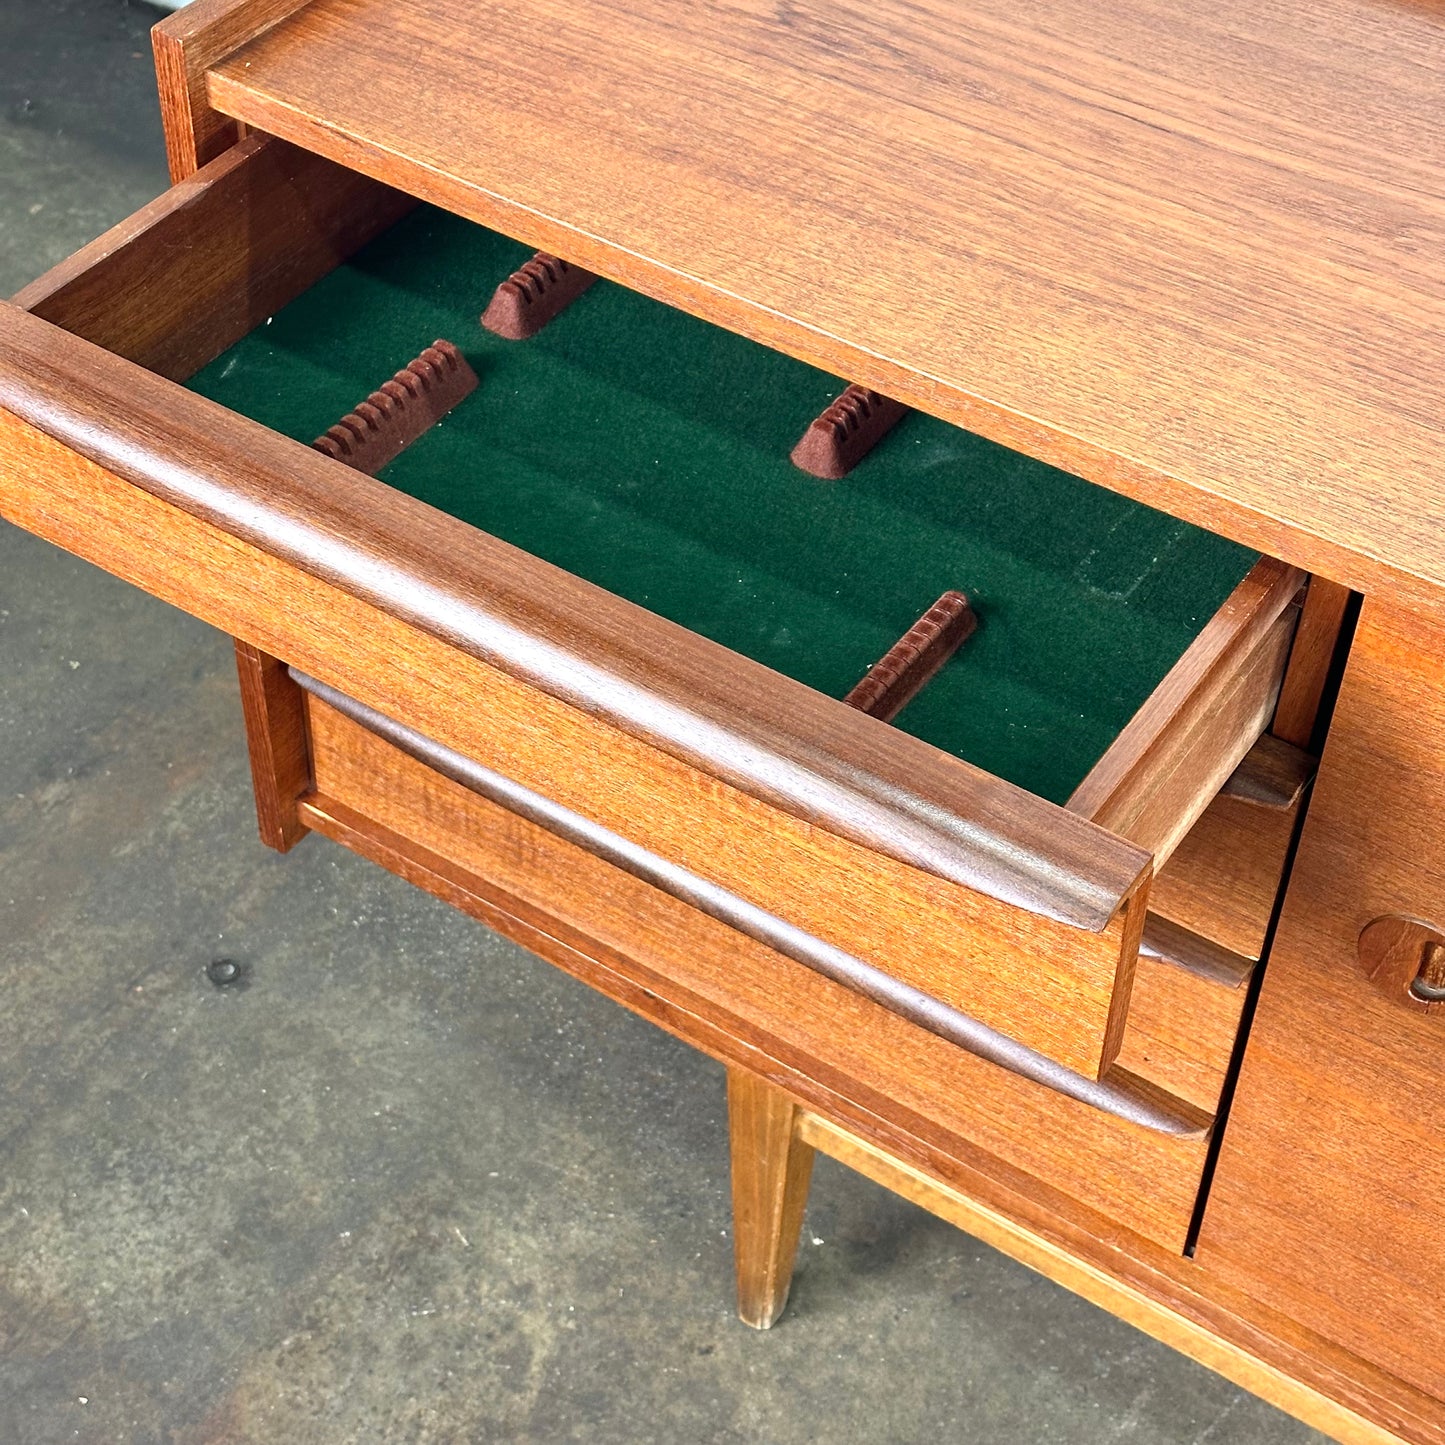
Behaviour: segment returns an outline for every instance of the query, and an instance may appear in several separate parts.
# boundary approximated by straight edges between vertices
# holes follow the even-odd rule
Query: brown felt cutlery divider
[[[478,378],[454,343],[439,339],[312,443],[315,449],[364,473],[375,475],[478,387]]]
[[[537,252],[530,260],[499,284],[481,318],[481,324],[491,332],[509,340],[524,340],[534,335],[584,293],[598,278],[592,273],[544,252]]]
[[[791,461],[803,471],[823,479],[834,480],[844,477],[901,421],[908,411],[906,406],[858,384],[851,384],[809,425],[791,453]]]
[[[886,722],[891,722],[931,679],[976,629],[977,619],[964,593],[950,590],[942,595],[843,698],[848,705]]]

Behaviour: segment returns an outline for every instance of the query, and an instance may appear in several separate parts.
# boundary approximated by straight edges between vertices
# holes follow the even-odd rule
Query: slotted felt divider
[[[1257,558],[1257,554],[934,419],[912,413],[844,480],[820,481],[792,467],[788,454],[809,423],[843,387],[838,379],[604,281],[527,342],[504,341],[481,329],[478,318],[497,284],[532,253],[510,240],[440,211],[421,207],[195,376],[192,388],[307,444],[437,337],[455,342],[479,374],[480,388],[379,474],[388,484],[839,699],[945,590],[967,593],[980,627],[894,724],[1057,803],[1064,801]]]

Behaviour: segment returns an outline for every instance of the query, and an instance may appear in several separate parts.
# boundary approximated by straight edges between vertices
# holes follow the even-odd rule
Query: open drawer
[[[1123,1039],[1152,876],[1268,725],[1288,656],[1301,574],[919,415],[844,482],[820,482],[789,470],[785,446],[840,383],[617,288],[599,287],[533,342],[497,342],[475,318],[524,251],[284,143],[253,135],[15,298],[0,333],[0,504],[6,516],[238,635],[602,838],[636,852],[653,886],[724,913],[728,924],[971,1051],[1165,1129],[1195,1116],[1112,1066]],[[304,445],[447,329],[481,374],[480,389],[375,480]],[[893,726],[839,700],[941,588],[968,591],[982,622],[977,634]]]

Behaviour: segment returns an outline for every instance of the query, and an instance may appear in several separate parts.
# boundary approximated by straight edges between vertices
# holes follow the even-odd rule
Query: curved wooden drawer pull
[[[1367,976],[1385,996],[1401,1006],[1419,1012],[1445,1009],[1445,930],[1406,915],[1394,914],[1377,917],[1362,930],[1358,943],[1360,963]]]

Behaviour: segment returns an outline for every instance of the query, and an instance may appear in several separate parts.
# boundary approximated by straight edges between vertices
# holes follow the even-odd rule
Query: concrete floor
[[[229,641],[196,622],[0,522],[0,1441],[365,1442],[1107,1442],[1283,1445],[1321,1438],[1221,1380],[842,1168],[819,1161],[792,1307],[771,1335],[752,1334],[732,1317],[721,1069],[428,897],[318,838],[279,859],[256,841]],[[146,33],[155,12],[117,0],[0,4],[0,294],[7,294],[165,185]],[[244,986],[218,991],[202,970],[221,955],[242,963]]]

